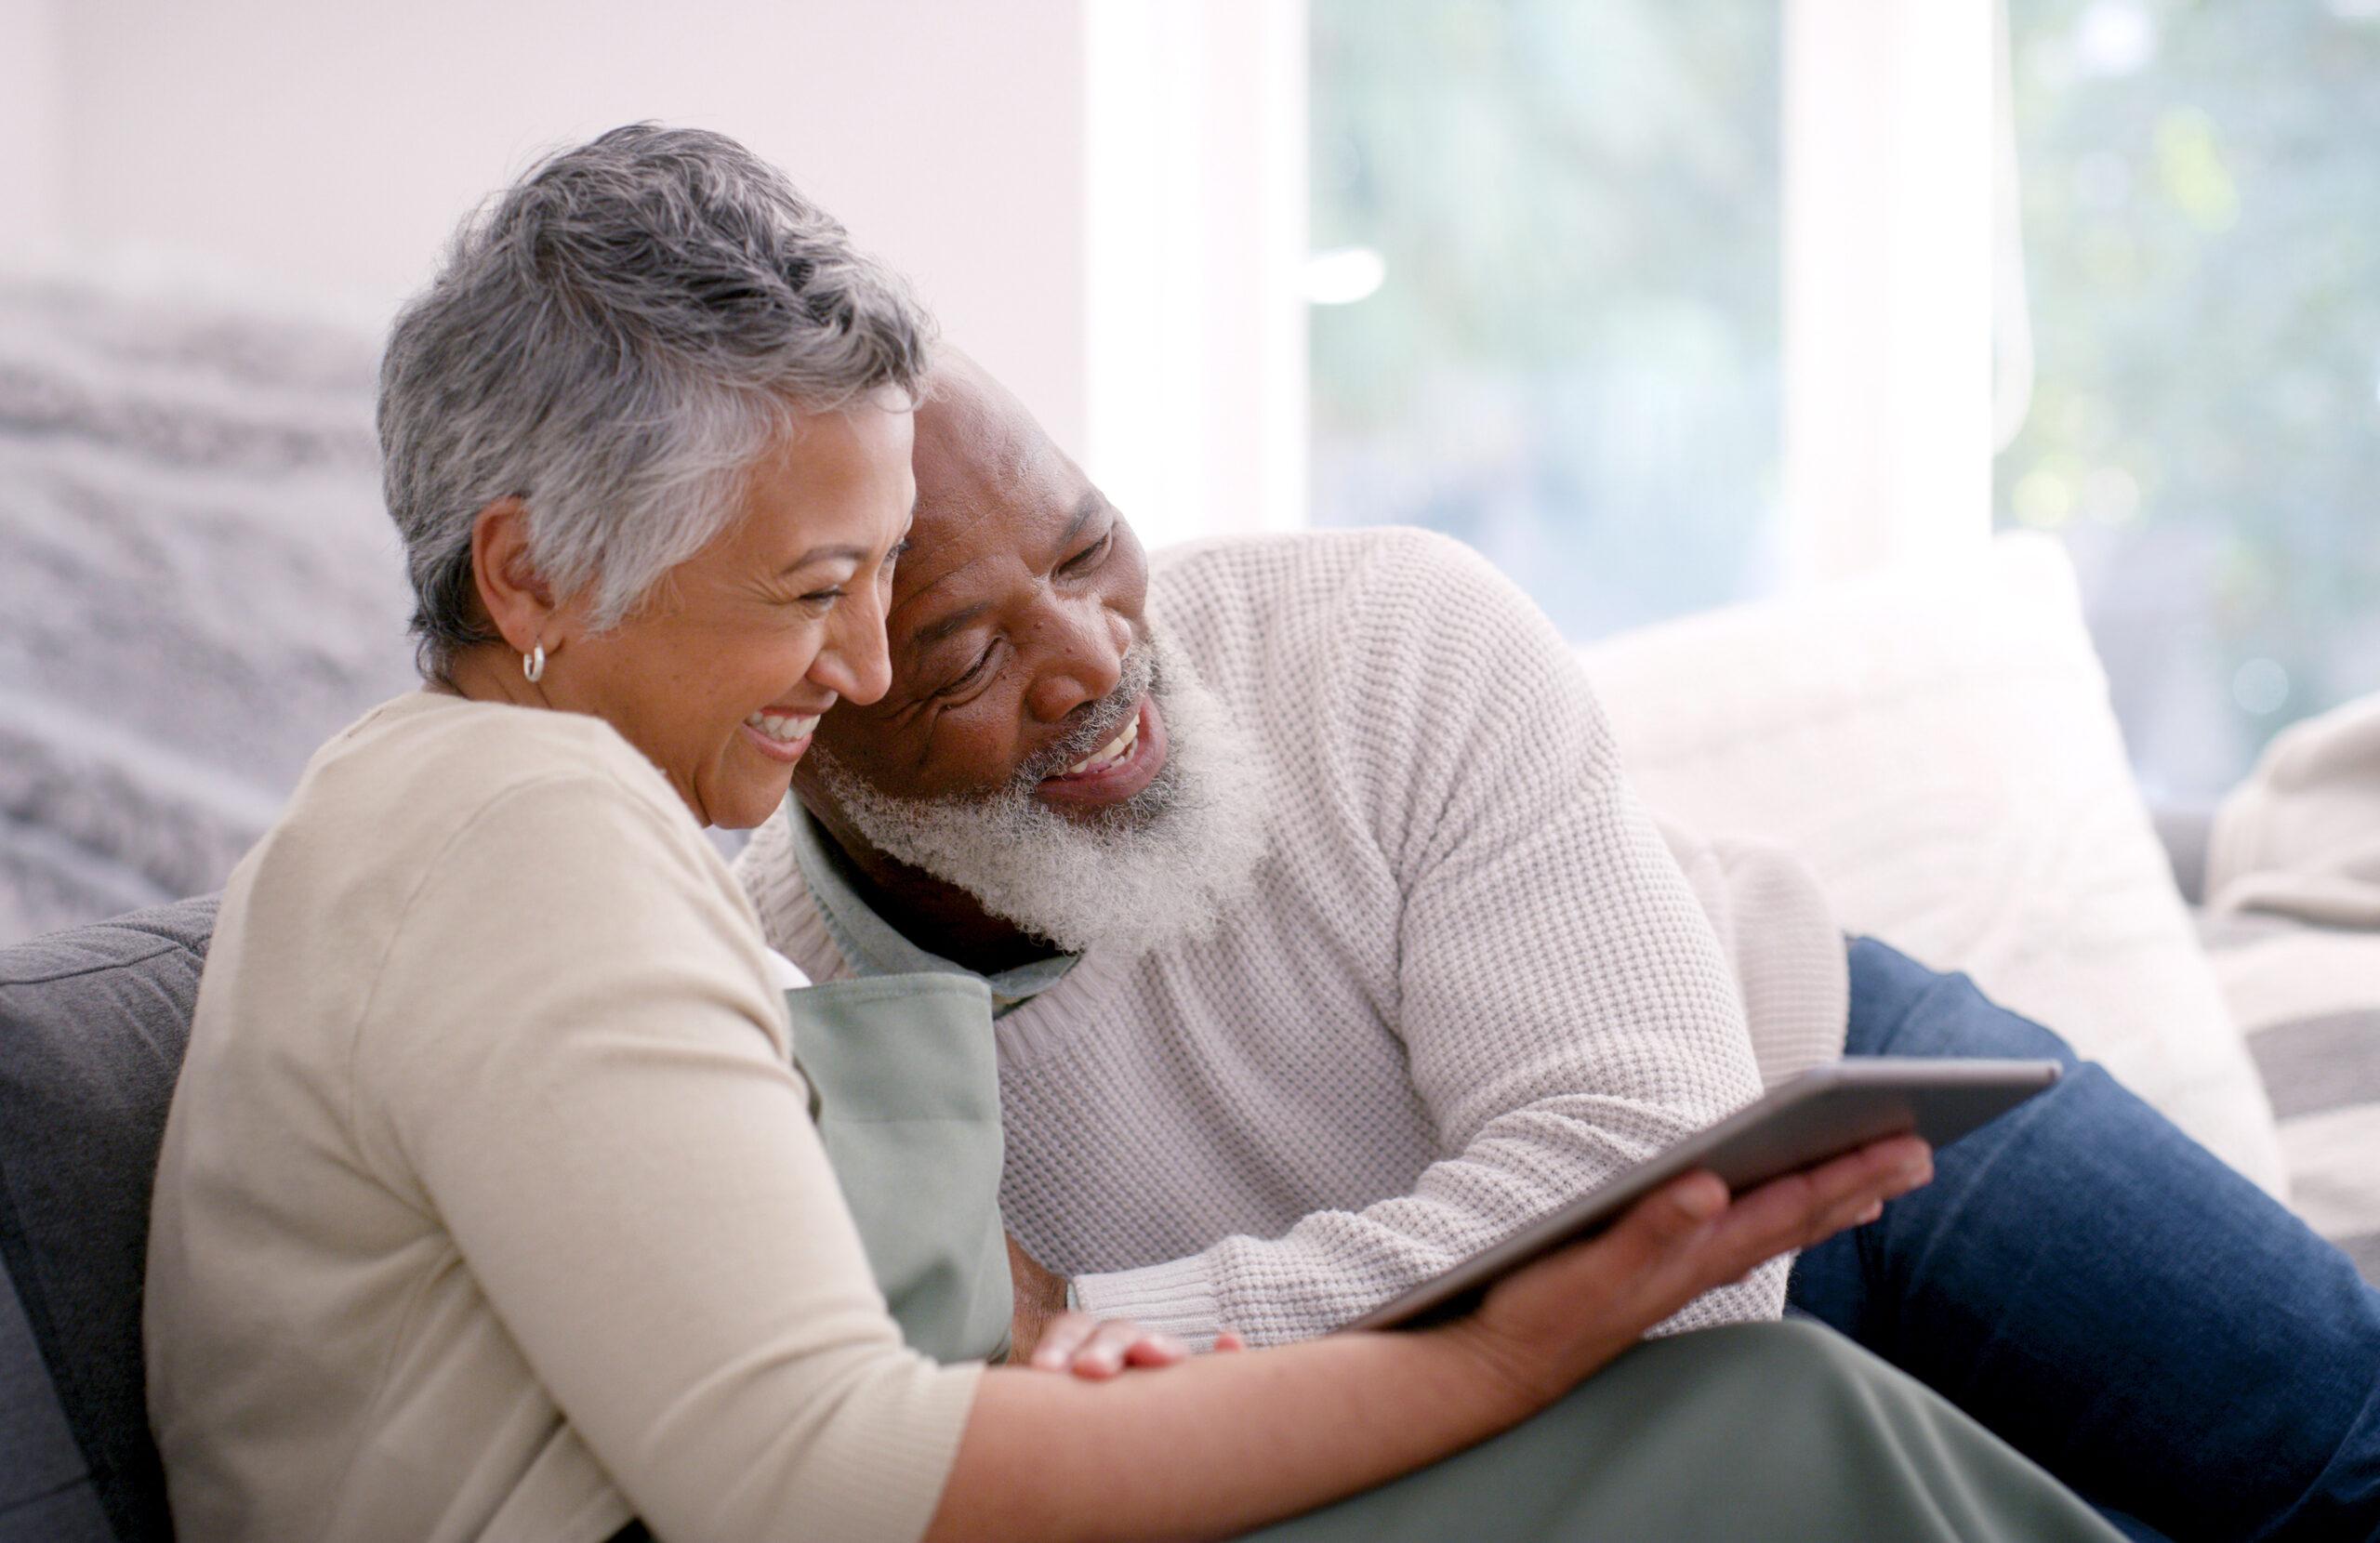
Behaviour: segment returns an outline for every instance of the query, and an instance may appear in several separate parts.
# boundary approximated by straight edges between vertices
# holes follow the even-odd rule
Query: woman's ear
[[[540,644],[551,651],[560,641],[554,627],[557,609],[551,588],[531,561],[528,546],[528,511],[521,499],[509,497],[490,502],[476,515],[471,536],[473,574],[480,600],[493,626],[513,651],[525,653]]]

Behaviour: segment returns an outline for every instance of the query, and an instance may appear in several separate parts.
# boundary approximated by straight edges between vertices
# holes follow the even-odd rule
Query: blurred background
[[[2233,784],[2275,729],[2380,681],[2380,5],[2368,0],[2008,0],[2001,7],[1581,0],[1311,0],[1312,237],[1362,284],[1321,293],[1312,319],[1313,518],[1330,524],[1412,519],[1461,534],[1525,579],[1568,633],[1580,638],[1794,583],[1794,554],[1867,490],[1797,459],[1841,453],[1792,438],[1797,411],[1838,415],[1811,433],[1930,439],[1949,453],[1888,521],[1965,522],[1987,474],[1990,522],[2054,531],[2069,546],[2136,767],[2152,798],[2203,800]],[[1964,380],[1903,370],[1939,430],[1880,429],[1882,412],[1794,350],[1865,352],[1913,285],[1974,324],[1953,345]],[[1956,201],[1912,238],[1889,199]],[[1927,146],[1920,165],[1895,165],[1896,140]]]
[[[1476,545],[1580,641],[1729,602],[1792,591],[1903,559],[1978,550],[1996,527],[2052,532],[2070,551],[2137,776],[2153,802],[2212,803],[2279,728],[2380,683],[2380,0],[429,0],[367,11],[289,0],[0,0],[0,939],[215,883],[322,736],[406,678],[392,543],[377,524],[369,428],[372,347],[461,215],[544,151],[638,117],[705,125],[742,137],[913,278],[954,340],[1010,383],[1152,540],[1309,525],[1421,522]],[[159,851],[139,811],[170,808],[218,832]]]

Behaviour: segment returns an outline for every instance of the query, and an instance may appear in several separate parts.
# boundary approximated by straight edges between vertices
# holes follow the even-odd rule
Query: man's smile
[[[1154,781],[1165,765],[1169,746],[1164,723],[1153,694],[1144,694],[1121,730],[1109,740],[1060,772],[1038,782],[1036,795],[1048,804],[1063,808],[1102,808],[1122,803],[1137,796]]]

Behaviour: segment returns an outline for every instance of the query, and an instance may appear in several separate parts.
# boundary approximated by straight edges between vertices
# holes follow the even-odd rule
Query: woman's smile
[[[824,709],[807,714],[790,714],[775,708],[764,708],[750,714],[739,727],[743,735],[760,754],[788,766],[798,761],[807,749]]]

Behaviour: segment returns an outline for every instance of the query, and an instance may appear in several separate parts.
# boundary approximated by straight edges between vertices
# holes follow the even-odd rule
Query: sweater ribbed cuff
[[[1081,1310],[1100,1319],[1123,1318],[1134,1320],[1150,1329],[1170,1334],[1202,1350],[1210,1348],[1220,1327],[1218,1306],[1207,1261],[1202,1255],[1135,1269],[1074,1277],[1072,1284]]]

